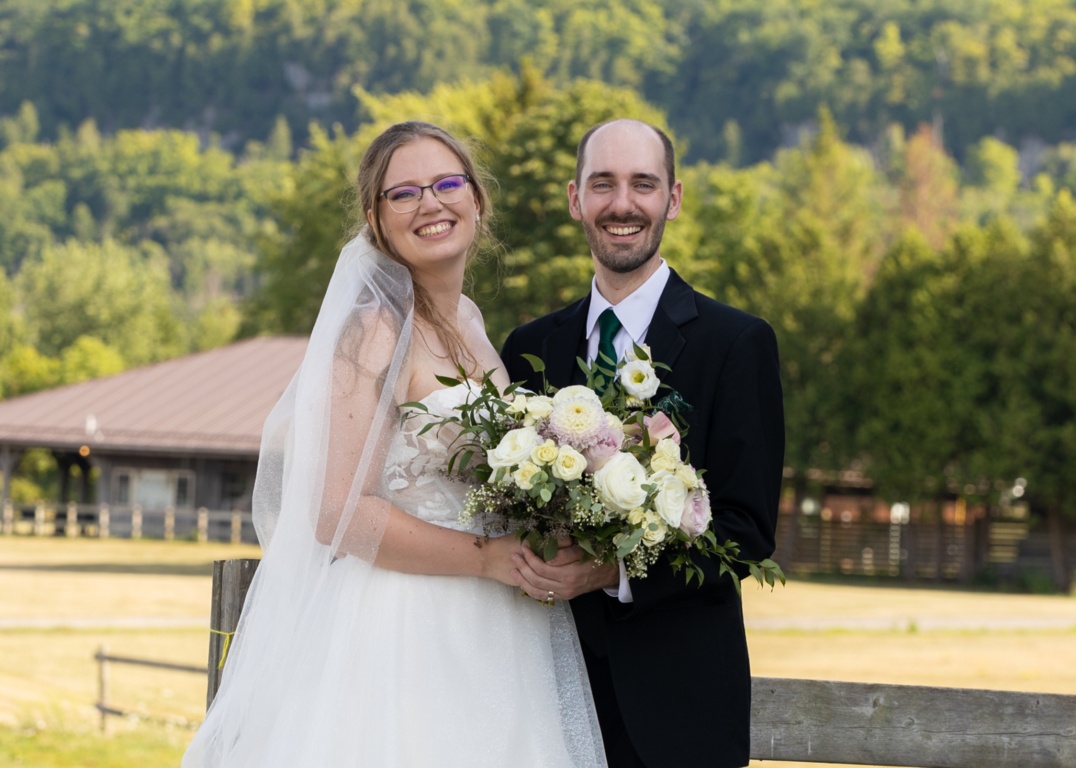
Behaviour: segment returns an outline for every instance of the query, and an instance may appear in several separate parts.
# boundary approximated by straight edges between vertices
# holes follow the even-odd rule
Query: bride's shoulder
[[[476,323],[484,325],[484,319],[481,311],[475,302],[465,295],[461,295],[458,311],[458,316],[461,327]]]

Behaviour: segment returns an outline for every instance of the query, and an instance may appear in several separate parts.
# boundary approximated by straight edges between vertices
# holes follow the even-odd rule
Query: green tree
[[[15,281],[26,324],[26,337],[41,354],[56,358],[81,336],[93,336],[120,353],[128,364],[137,365],[173,357],[187,350],[186,342],[172,302],[166,261],[159,249],[147,244],[137,251],[112,241],[99,244],[83,244],[72,242],[47,248],[40,256],[27,262]]]

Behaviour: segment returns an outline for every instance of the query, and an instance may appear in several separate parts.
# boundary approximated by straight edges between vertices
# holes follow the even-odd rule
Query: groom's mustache
[[[645,226],[649,224],[649,219],[635,215],[620,216],[616,215],[607,215],[597,220],[598,226],[615,225],[636,225]]]

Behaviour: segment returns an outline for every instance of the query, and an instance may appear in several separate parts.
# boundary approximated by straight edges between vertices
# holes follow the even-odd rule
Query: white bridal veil
[[[515,727],[531,745],[526,754],[542,754],[545,739],[562,734],[569,757],[553,765],[604,766],[596,719],[567,605],[546,612],[542,631],[521,640],[518,610],[535,606],[495,581],[394,574],[372,565],[388,519],[390,497],[382,486],[389,449],[402,432],[397,404],[406,402],[413,317],[412,283],[408,270],[379,253],[361,234],[343,247],[300,368],[265,423],[253,501],[255,526],[264,551],[231,647],[219,692],[185,756],[183,768],[269,766],[417,766],[397,739],[384,755],[371,757],[371,723],[423,740],[426,724],[459,717],[462,729],[485,726],[466,720],[488,689],[503,697],[498,710],[519,710],[515,723],[534,724],[539,734]],[[452,673],[462,655],[471,663],[509,671],[456,701]],[[541,721],[527,694],[545,680],[552,689],[551,718]],[[386,721],[385,701],[397,702],[401,690],[428,691],[431,682],[441,688],[410,700]],[[500,590],[495,596],[511,610],[497,609],[482,590]],[[488,727],[469,741],[501,738]],[[439,701],[443,711],[429,712],[426,699]],[[544,668],[532,647],[543,647]],[[551,764],[525,758],[519,765]],[[504,666],[492,666],[490,654],[496,654]],[[502,629],[509,640],[494,643]]]

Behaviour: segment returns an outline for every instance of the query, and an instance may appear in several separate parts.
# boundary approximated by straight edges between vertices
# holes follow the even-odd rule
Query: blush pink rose
[[[614,434],[610,431],[597,441],[581,451],[587,462],[586,471],[592,474],[604,466],[607,461],[619,451],[622,442],[620,436]]]
[[[652,444],[664,438],[671,438],[675,444],[679,445],[681,441],[680,433],[665,413],[659,411],[656,415],[644,417],[644,422]]]
[[[693,538],[697,537],[707,529],[712,518],[709,495],[705,488],[696,488],[687,496],[679,527],[684,533]]]

